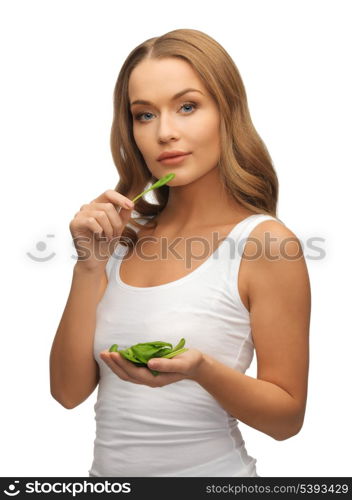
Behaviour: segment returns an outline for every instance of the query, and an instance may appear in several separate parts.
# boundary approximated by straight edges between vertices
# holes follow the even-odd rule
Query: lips
[[[182,164],[186,161],[191,154],[190,152],[189,154],[185,154],[171,157],[169,157],[159,160],[160,164],[170,166],[174,166]]]
[[[164,152],[158,156],[157,160],[160,161],[167,158],[171,158],[179,156],[183,156],[189,154],[191,154],[190,153],[183,151],[170,151],[168,152]]]

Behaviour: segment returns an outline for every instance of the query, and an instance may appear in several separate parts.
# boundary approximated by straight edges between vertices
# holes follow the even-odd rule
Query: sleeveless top
[[[121,261],[128,249],[119,243],[107,263],[108,284],[105,293],[97,307],[94,343],[94,357],[100,368],[100,378],[95,406],[96,434],[94,442],[94,456],[89,475],[123,477],[179,476],[234,477],[257,476],[256,459],[248,455],[236,418],[231,415],[196,381],[185,379],[159,388],[123,381],[100,359],[99,353],[116,343],[121,350],[135,344],[160,340],[176,345],[182,337],[186,340],[185,347],[198,349],[239,372],[245,373],[252,360],[254,347],[251,334],[249,314],[241,300],[238,289],[238,271],[246,241],[252,230],[263,221],[280,219],[262,214],[254,214],[239,222],[222,241],[214,253],[193,271],[182,278],[162,285],[150,287],[137,287],[126,284],[121,280],[119,272]]]

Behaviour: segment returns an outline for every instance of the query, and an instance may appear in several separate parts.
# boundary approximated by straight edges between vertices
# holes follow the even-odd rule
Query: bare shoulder
[[[280,286],[291,285],[295,285],[298,291],[307,294],[310,290],[308,272],[302,245],[296,234],[280,221],[272,220],[268,220],[260,223],[256,226],[250,234],[243,252],[243,257],[246,267],[246,283],[249,302],[252,304],[255,299],[262,296],[262,293],[270,288],[274,291]]]
[[[243,250],[247,265],[248,295],[250,306],[250,317],[252,334],[257,356],[258,378],[274,383],[288,392],[296,401],[302,424],[306,401],[308,369],[308,343],[311,301],[309,277],[301,243],[299,239],[289,228],[279,221],[267,220],[257,225],[250,235],[250,239]]]
[[[260,262],[276,260],[284,258],[291,260],[303,260],[303,250],[299,239],[294,232],[289,229],[286,225],[278,220],[268,220],[258,223],[250,234],[245,249],[246,253],[243,255],[249,259],[251,254],[257,256]]]

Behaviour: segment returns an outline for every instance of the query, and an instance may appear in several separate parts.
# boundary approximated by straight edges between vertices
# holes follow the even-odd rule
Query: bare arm
[[[96,309],[106,288],[108,281],[105,271],[108,260],[117,245],[124,228],[131,216],[134,205],[127,197],[113,190],[107,190],[89,203],[83,205],[70,222],[70,230],[78,255],[78,261],[74,268],[71,288],[64,312],[54,339],[50,355],[50,384],[52,396],[66,408],[73,408],[83,402],[95,389],[99,380],[99,368],[94,358],[94,336],[96,325]]]
[[[278,440],[284,440],[298,433],[303,425],[307,394],[309,355],[309,325],[311,301],[309,279],[300,243],[293,233],[276,221],[266,221],[256,227],[251,236],[264,243],[264,227],[276,241],[270,245],[271,256],[270,260],[264,255],[248,264],[250,268],[248,290],[252,335],[256,350],[258,365],[257,378],[250,377],[231,368],[206,355],[197,372],[193,378],[203,387],[234,417]],[[256,254],[255,242],[246,243],[245,252],[252,256]],[[300,248],[300,258],[292,259],[298,252]]]
[[[105,271],[89,271],[80,268],[78,263],[74,268],[71,288],[64,312],[53,342],[50,355],[50,384],[52,396],[66,408],[71,409],[83,402],[95,389],[99,380],[99,369],[93,355],[93,346],[96,321],[96,308],[106,288],[107,282]]]

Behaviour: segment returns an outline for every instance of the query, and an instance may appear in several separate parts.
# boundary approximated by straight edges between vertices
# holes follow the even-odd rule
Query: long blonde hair
[[[176,29],[161,36],[148,39],[139,45],[130,53],[122,66],[117,79],[114,91],[114,113],[110,141],[112,154],[119,176],[119,182],[114,189],[131,199],[158,180],[149,170],[134,140],[132,115],[129,106],[128,85],[131,72],[144,59],[159,59],[175,57],[187,61],[197,73],[207,90],[217,103],[220,114],[221,151],[218,165],[220,177],[223,187],[240,204],[253,212],[276,216],[278,193],[278,180],[268,150],[254,127],[250,117],[244,85],[234,61],[221,45],[205,33],[192,29]],[[144,227],[137,220],[149,219],[146,227],[155,227],[156,223],[152,220],[163,210],[167,203],[170,187],[165,185],[153,191],[158,204],[150,203],[142,197],[135,202],[135,210],[140,217],[130,219],[121,236],[121,243],[133,248],[138,238],[136,231],[130,225],[140,228]]]

